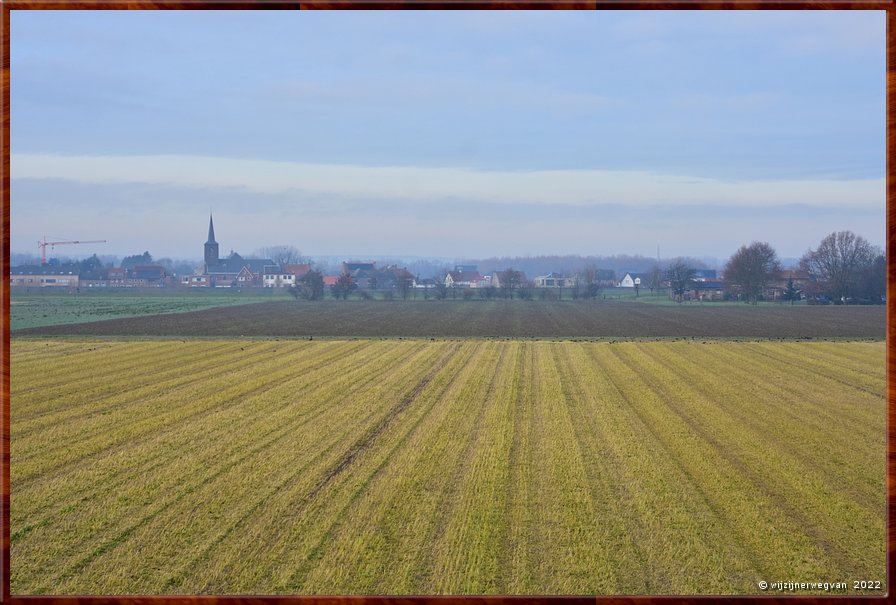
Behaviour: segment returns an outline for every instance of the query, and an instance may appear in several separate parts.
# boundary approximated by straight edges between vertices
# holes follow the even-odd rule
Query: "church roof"
[[[216,265],[212,265],[207,268],[207,274],[211,275],[220,274],[237,274],[245,267],[254,274],[259,275],[263,274],[266,266],[276,265],[272,259],[251,259],[235,257],[220,259]]]

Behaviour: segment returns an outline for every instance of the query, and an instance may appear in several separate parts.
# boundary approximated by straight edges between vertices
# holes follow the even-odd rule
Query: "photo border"
[[[601,605],[609,602],[630,605],[662,604],[698,604],[728,600],[751,605],[805,603],[862,603],[873,605],[885,602],[889,593],[877,596],[798,596],[503,596],[292,596],[288,595],[252,596],[177,595],[167,596],[27,596],[10,594],[10,384],[10,291],[10,11],[15,10],[209,10],[432,9],[437,10],[470,9],[681,10],[886,10],[886,247],[887,251],[886,358],[887,386],[887,585],[890,590],[896,543],[893,502],[896,489],[896,385],[896,359],[890,346],[896,336],[896,312],[892,301],[896,290],[896,264],[888,253],[896,243],[896,179],[894,173],[896,153],[896,0],[800,0],[658,1],[603,0],[597,1],[483,0],[322,0],[303,2],[286,2],[279,0],[232,1],[212,0],[145,1],[74,0],[70,1],[0,0],[2,15],[0,22],[0,114],[2,137],[2,162],[0,168],[0,206],[2,210],[2,240],[0,294],[2,305],[2,345],[0,351],[0,517],[0,603],[19,605],[111,605],[121,603],[136,605],[173,605],[177,604],[226,605],[250,604],[265,605],[295,604],[308,605],[458,605],[465,602],[486,605]]]

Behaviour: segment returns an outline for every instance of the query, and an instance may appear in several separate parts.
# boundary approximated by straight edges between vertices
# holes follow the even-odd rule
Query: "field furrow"
[[[748,360],[740,356],[729,359],[725,353],[705,347],[688,347],[686,354],[673,354],[668,350],[644,350],[672,368],[700,392],[701,396],[730,418],[732,432],[752,446],[755,466],[760,467],[767,461],[766,452],[781,452],[788,460],[782,464],[788,469],[801,468],[803,473],[823,478],[826,482],[840,486],[837,491],[847,493],[864,507],[873,509],[876,517],[883,513],[885,502],[880,499],[880,487],[884,480],[884,437],[870,428],[881,423],[884,411],[879,405],[884,385],[879,385],[878,395],[874,395],[862,389],[858,392],[841,389],[838,395],[828,387],[807,400],[799,394],[809,392],[816,379],[806,376],[795,376],[790,379],[787,391],[770,391],[763,379],[775,371],[767,364],[752,368]],[[714,384],[698,380],[708,369],[711,373],[722,372],[733,380]],[[826,429],[846,416],[862,420],[850,422],[836,434]],[[879,459],[877,465],[853,465],[857,448],[863,450],[863,460]],[[725,441],[737,452],[736,444]],[[848,411],[845,416],[841,411],[845,405]]]
[[[639,374],[633,372],[615,353],[616,345],[585,345],[580,349],[584,367],[590,366],[589,371],[579,372],[580,380],[595,399],[595,412],[592,417],[611,452],[612,467],[610,480],[619,492],[619,501],[626,506],[626,527],[642,554],[645,577],[633,579],[644,587],[633,592],[654,594],[686,594],[704,591],[719,594],[737,592],[738,587],[751,584],[761,578],[758,559],[738,541],[731,538],[730,528],[718,506],[675,451],[675,436],[669,441],[664,410],[657,405],[654,414],[646,413],[639,404],[645,393]],[[648,390],[650,399],[656,395]]]
[[[722,347],[706,351],[705,360],[711,366],[719,361],[718,370],[733,377],[717,386],[734,392],[732,401],[749,400],[754,408],[747,407],[747,414],[755,409],[754,418],[762,418],[770,431],[776,421],[783,426],[804,425],[820,438],[848,449],[862,449],[864,455],[880,454],[884,436],[875,427],[881,418],[880,402],[884,392],[882,364],[877,372],[881,385],[878,395],[846,388],[841,384],[826,383],[804,373],[790,371],[784,366],[763,358]],[[839,372],[839,365],[832,363],[827,366],[829,372]],[[808,343],[803,353],[810,357],[815,350]],[[885,351],[882,347],[878,350],[882,358]],[[688,364],[681,360],[682,367],[687,368]],[[831,430],[835,425],[841,430]],[[694,356],[699,350],[692,349]]]
[[[366,482],[353,492],[350,504],[336,524],[331,527],[326,544],[321,545],[319,560],[327,563],[312,569],[305,563],[289,577],[295,591],[305,586],[312,593],[332,593],[343,582],[359,585],[360,592],[379,594],[389,592],[389,586],[382,585],[386,576],[392,576],[396,586],[414,585],[414,567],[428,552],[432,535],[421,535],[418,531],[428,531],[439,522],[438,514],[430,506],[437,504],[436,497],[426,497],[439,488],[443,502],[450,498],[445,492],[449,489],[452,474],[460,461],[453,446],[463,447],[465,441],[456,439],[423,444],[420,440],[435,437],[431,429],[434,424],[453,429],[461,418],[458,414],[459,405],[477,401],[476,397],[469,397],[470,390],[478,388],[486,370],[493,362],[494,351],[482,346],[472,347],[465,345],[463,357],[472,361],[437,368],[428,384],[429,388],[419,394],[419,402],[403,427],[389,441],[389,450],[378,457],[378,465],[372,468]],[[429,479],[429,474],[420,471],[432,463],[431,448],[441,448],[435,462],[441,465],[443,482],[422,493],[410,486],[422,478]],[[336,574],[320,573],[327,569],[339,569]],[[411,509],[407,505],[409,501],[415,502]]]
[[[444,517],[432,548],[438,556],[432,561],[433,592],[439,594],[493,594],[502,592],[501,570],[498,565],[497,546],[503,527],[504,498],[507,475],[510,417],[512,393],[508,392],[508,385],[513,373],[507,370],[508,364],[514,364],[518,348],[511,345],[489,346],[497,350],[498,360],[488,366],[486,375],[492,377],[481,396],[467,397],[479,403],[479,409],[471,414],[475,419],[471,430],[466,437],[466,448],[461,454],[453,484],[453,493],[446,495],[445,501],[451,504],[451,508]]]
[[[392,569],[399,586],[406,572],[388,563],[388,557],[409,552],[386,548],[375,556],[370,554],[398,539],[407,528],[401,521],[389,519],[359,523],[359,515],[392,513],[385,497],[398,498],[405,507],[409,493],[399,489],[389,479],[392,470],[398,480],[411,479],[414,471],[407,467],[393,471],[392,465],[413,462],[413,456],[393,455],[395,451],[407,452],[418,451],[408,446],[420,436],[419,427],[430,421],[437,405],[445,398],[453,398],[457,392],[468,387],[468,378],[481,363],[484,352],[482,346],[464,345],[449,359],[442,358],[422,371],[436,370],[424,389],[415,395],[416,404],[395,431],[381,442],[382,447],[369,458],[353,480],[344,479],[327,493],[348,493],[339,506],[333,507],[329,498],[319,498],[306,516],[298,520],[275,546],[282,554],[274,560],[271,572],[282,592],[334,593],[333,583],[339,578],[357,581],[359,588],[349,592],[380,593],[386,570]],[[318,568],[317,563],[325,558],[340,557],[345,554],[356,557],[353,564]],[[364,552],[330,548],[343,540],[350,540],[352,544],[364,546]],[[358,544],[359,531],[367,534],[371,539]],[[302,549],[291,548],[298,539],[304,544]],[[438,461],[449,465],[452,459],[447,456]],[[425,527],[430,528],[433,519],[429,517]]]
[[[533,440],[533,451],[535,455],[536,497],[536,529],[538,556],[536,567],[539,584],[547,594],[610,594],[618,592],[617,579],[618,570],[611,562],[612,555],[603,530],[604,523],[612,523],[596,505],[590,489],[581,453],[577,447],[573,427],[563,390],[563,383],[548,345],[539,348],[533,373],[537,373],[538,381],[533,412],[533,422],[537,428]]]
[[[282,404],[301,383],[308,384],[307,376],[300,374],[292,381],[281,382],[274,388],[265,382],[265,388],[252,401],[252,411],[238,401],[226,408],[212,408],[206,415],[198,414],[190,420],[196,424],[184,431],[182,426],[171,432],[162,426],[159,435],[149,435],[146,443],[115,456],[106,457],[98,463],[91,480],[85,484],[83,478],[75,477],[70,481],[38,485],[22,493],[20,499],[27,503],[31,500],[55,502],[65,501],[52,497],[68,485],[79,485],[88,492],[79,499],[80,506],[55,519],[71,540],[83,540],[86,532],[100,546],[116,542],[116,537],[133,531],[127,512],[131,510],[145,510],[148,504],[159,510],[169,508],[172,500],[194,490],[194,486],[245,459],[256,465],[259,457],[248,454],[240,447],[241,443],[250,444],[254,453],[273,436],[284,433],[282,428],[271,423],[277,419],[265,415],[270,411],[289,412]],[[169,452],[177,454],[158,472],[128,476],[116,492],[96,491],[106,477],[112,476],[110,465],[115,462],[125,468],[151,459],[152,454]],[[352,355],[343,358],[342,364],[334,363],[323,367],[336,378],[351,373],[352,367],[366,371],[373,359],[369,352],[359,358]],[[91,558],[78,563],[73,568],[80,570]],[[146,518],[153,518],[154,512],[148,511]],[[45,522],[40,529],[51,529]],[[121,515],[112,515],[109,511],[118,511]]]
[[[534,557],[533,534],[535,512],[531,509],[534,497],[532,485],[533,455],[531,450],[532,418],[531,410],[533,403],[534,393],[531,369],[534,365],[535,347],[528,343],[521,343],[518,358],[518,364],[513,373],[513,413],[511,417],[512,435],[508,456],[509,460],[508,478],[505,487],[505,528],[498,554],[502,576],[504,594],[532,594],[539,591],[532,578],[531,563]]]
[[[318,473],[318,481],[301,490],[286,489],[277,495],[276,500],[268,508],[293,512],[288,513],[288,517],[294,519],[296,524],[303,524],[307,521],[314,530],[309,533],[291,524],[271,528],[268,517],[260,517],[247,527],[247,534],[268,537],[261,547],[275,551],[290,548],[293,532],[298,532],[304,543],[304,553],[307,558],[312,552],[312,559],[325,543],[334,524],[343,517],[346,504],[327,508],[326,503],[335,501],[331,496],[333,490],[358,489],[357,480],[363,485],[371,476],[353,468],[354,477],[344,472],[322,490],[320,479],[341,462],[338,456]],[[281,565],[282,559],[278,558],[271,559],[261,569],[257,582],[264,582],[274,577],[278,592],[288,592],[290,583],[301,584],[304,573],[301,562],[294,565]],[[426,380],[428,386],[439,383],[438,375],[427,381],[431,368],[437,368],[442,371],[452,369],[445,356],[454,353],[453,348],[447,351],[429,350],[429,354],[439,356],[424,363],[417,363],[413,370],[419,377],[416,381],[417,387]],[[397,373],[392,383],[384,386],[394,391],[385,401],[400,402],[407,399],[410,394],[427,402],[429,390],[425,389],[415,394],[413,389],[407,391],[407,373]],[[219,550],[222,554],[220,573],[215,575],[223,582],[227,582],[235,567],[243,566],[246,561],[233,561],[228,563],[223,557],[231,550],[224,543]],[[368,451],[363,461],[359,460],[358,470],[380,452]],[[362,401],[370,408],[380,410],[379,399]],[[280,556],[287,558],[299,553],[287,549]],[[316,491],[316,496],[312,501],[307,495]],[[462,361],[464,357],[460,354],[454,363]],[[358,433],[354,432],[353,438],[357,444]],[[352,448],[349,442],[343,452]],[[352,479],[355,483],[346,483],[346,478]]]
[[[753,493],[761,493],[775,501],[782,510],[837,563],[837,572],[851,576],[871,562],[864,560],[868,552],[847,550],[854,542],[849,536],[861,533],[859,543],[870,544],[885,531],[882,515],[884,508],[869,504],[863,505],[855,501],[845,489],[835,489],[830,474],[816,471],[818,463],[794,455],[780,443],[770,442],[762,426],[755,430],[746,430],[744,421],[729,414],[719,400],[716,390],[703,388],[681,370],[682,364],[678,362],[679,355],[671,355],[669,349],[660,351],[642,345],[638,348],[645,358],[656,362],[651,366],[669,371],[658,390],[666,395],[667,404],[691,427],[745,478],[751,481]],[[806,440],[797,424],[797,430],[791,429],[788,441],[802,442]],[[882,485],[884,468],[882,459],[877,471]],[[814,507],[804,507],[806,501],[813,501]],[[844,525],[843,519],[851,520]]]
[[[190,347],[186,350],[166,351],[162,362],[147,369],[144,355],[142,365],[131,369],[119,370],[116,363],[116,372],[124,376],[140,376],[138,384],[127,389],[121,389],[121,378],[85,369],[79,371],[76,378],[69,379],[63,390],[57,393],[51,392],[16,393],[16,400],[28,401],[33,400],[52,401],[75,394],[79,398],[94,404],[72,407],[63,415],[51,408],[45,413],[39,414],[23,422],[17,433],[17,438],[22,444],[29,435],[39,433],[39,439],[45,441],[55,425],[76,421],[85,416],[108,415],[118,410],[133,410],[134,406],[151,399],[153,394],[203,383],[208,383],[226,372],[266,361],[271,352],[269,348],[261,345],[230,343],[213,349]],[[81,360],[75,357],[70,364],[78,368]],[[217,363],[209,364],[208,357],[216,357]],[[23,380],[30,381],[28,375],[23,372]],[[113,424],[116,418],[103,419]],[[107,429],[102,426],[97,426],[99,432]]]
[[[787,573],[814,577],[832,569],[838,569],[836,554],[826,550],[805,532],[793,510],[781,506],[782,502],[776,495],[757,489],[752,475],[745,475],[740,461],[681,409],[691,393],[667,368],[644,362],[627,342],[610,349],[629,370],[631,383],[637,387],[638,396],[628,399],[657,430],[656,437],[663,442],[694,485],[710,502],[729,528],[752,552],[762,574],[777,577]]]
[[[355,422],[363,426],[375,422],[376,408],[362,405],[345,394],[345,386],[354,383],[365,388],[372,388],[390,372],[420,361],[426,353],[419,342],[414,349],[404,346],[381,355],[376,366],[367,365],[320,383],[309,394],[307,411],[297,423],[295,409],[274,410],[282,428],[257,456],[241,459],[228,476],[215,477],[213,481],[206,481],[194,499],[194,522],[191,526],[194,537],[175,536],[162,544],[152,558],[161,561],[170,560],[174,553],[179,553],[179,565],[170,565],[163,570],[167,577],[163,584],[166,592],[208,592],[206,586],[190,581],[196,570],[208,571],[214,567],[216,553],[227,540],[237,539],[242,548],[250,546],[242,542],[243,532],[273,507],[284,491],[302,489],[304,500],[310,500],[333,461],[357,435]],[[169,525],[175,521],[176,511],[171,511],[168,519],[155,525]],[[147,538],[157,531],[157,527],[147,526],[144,531]],[[119,555],[126,560],[131,554],[123,550]],[[239,557],[233,561],[238,564],[246,559]],[[249,434],[245,444],[253,443]],[[265,547],[263,543],[252,547]],[[239,488],[232,487],[237,481]]]
[[[63,473],[67,471],[66,465],[79,464],[87,457],[102,455],[107,458],[122,449],[131,449],[137,441],[158,435],[159,427],[168,426],[178,431],[194,416],[202,417],[206,413],[222,411],[229,406],[239,405],[247,396],[277,386],[277,381],[293,374],[302,368],[284,367],[274,362],[280,358],[276,349],[265,350],[264,364],[274,363],[276,370],[264,376],[256,376],[255,366],[244,366],[233,372],[204,381],[187,381],[181,388],[168,391],[151,386],[141,390],[142,396],[127,406],[121,403],[129,400],[128,389],[121,389],[103,405],[115,407],[115,412],[94,417],[89,413],[78,422],[58,422],[34,441],[50,440],[52,445],[39,447],[23,439],[21,445],[26,449],[19,460],[18,442],[11,426],[11,438],[17,443],[16,447],[11,446],[11,458],[18,460],[11,476],[26,485],[29,479],[51,464],[53,473]],[[335,353],[330,360],[327,355],[312,362],[323,365],[336,358]]]

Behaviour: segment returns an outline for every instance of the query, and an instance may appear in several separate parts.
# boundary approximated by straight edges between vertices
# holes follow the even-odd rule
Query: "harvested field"
[[[878,580],[885,584],[885,342],[599,342],[296,340],[45,340],[11,339],[11,587],[13,594],[234,593],[367,594],[457,593],[466,594],[762,594],[757,582]]]
[[[664,306],[591,301],[559,302],[527,301],[335,301],[308,302],[286,301],[217,308],[192,312],[16,330],[14,334],[151,336],[298,337],[376,338],[385,337],[561,338],[716,337],[775,338],[885,338],[885,308],[881,306],[728,306],[696,305]]]

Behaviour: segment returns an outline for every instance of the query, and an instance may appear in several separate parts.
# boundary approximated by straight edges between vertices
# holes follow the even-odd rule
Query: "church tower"
[[[219,249],[218,244],[215,240],[213,222],[211,214],[210,213],[210,218],[208,234],[208,239],[204,246],[204,257],[207,273],[208,267],[214,266],[219,263]]]

